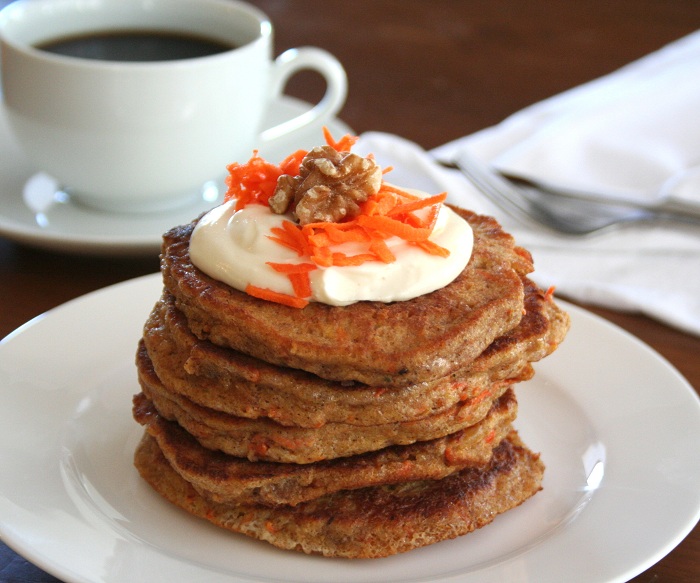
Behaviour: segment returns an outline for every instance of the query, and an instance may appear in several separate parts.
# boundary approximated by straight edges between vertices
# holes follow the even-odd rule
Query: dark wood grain
[[[700,3],[695,0],[617,0],[613,2],[544,0],[379,0],[334,1],[330,0],[257,0],[252,2],[268,13],[276,27],[276,53],[295,46],[316,45],[333,52],[345,65],[349,78],[349,97],[341,116],[357,133],[374,130],[397,133],[428,149],[494,124],[520,108],[607,73],[700,27]],[[0,239],[0,338],[36,315],[73,298],[113,283],[158,270],[157,258],[135,259],[84,258],[34,250]],[[700,389],[700,339],[670,328],[643,316],[584,306],[642,339],[670,361],[696,389]],[[632,581],[639,583],[689,583],[700,580],[700,528],[696,527],[671,553]],[[0,555],[0,581],[56,581],[33,569],[4,546]],[[289,83],[288,93],[312,101],[324,91],[321,81],[312,74],[302,74]]]

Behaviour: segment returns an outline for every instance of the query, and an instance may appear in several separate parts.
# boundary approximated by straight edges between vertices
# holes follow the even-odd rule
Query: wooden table
[[[700,27],[700,4],[695,0],[617,0],[613,2],[542,0],[430,0],[355,0],[347,3],[328,0],[257,0],[253,2],[268,13],[276,27],[276,52],[295,46],[314,45],[330,50],[345,64],[349,78],[349,96],[341,117],[358,133],[374,129],[399,134],[428,149],[493,124],[522,107],[609,72]],[[0,338],[35,316],[68,300],[113,283],[158,270],[157,258],[118,259],[69,256],[31,249],[0,238]],[[680,332],[645,317],[584,306],[639,337],[668,359],[696,388],[700,390],[700,339]],[[700,579],[700,530],[698,526],[673,552],[633,581],[646,583],[689,582]],[[0,581],[55,581],[1,545],[0,550]],[[312,73],[293,80],[287,92],[308,100],[317,99],[324,87]]]

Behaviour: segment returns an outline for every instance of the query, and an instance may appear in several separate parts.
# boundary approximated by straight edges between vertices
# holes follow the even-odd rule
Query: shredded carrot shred
[[[325,229],[330,241],[335,244],[350,242],[365,243],[370,241],[370,237],[366,231],[358,226],[352,225],[348,228],[339,228],[332,223],[329,223]]]
[[[415,227],[387,216],[374,215],[374,216],[359,215],[357,218],[359,224],[364,227],[389,235],[399,237],[409,242],[427,240],[431,233],[431,229],[424,227]]]
[[[414,213],[407,213],[404,215],[399,215],[397,218],[410,225],[416,227],[428,227],[433,228],[433,222],[431,222],[432,217],[429,215],[428,219],[419,217]]]
[[[377,261],[377,256],[373,253],[366,253],[349,256],[343,253],[336,252],[332,254],[332,265],[337,266],[357,266],[369,261]]]
[[[321,231],[308,235],[308,240],[311,245],[315,247],[330,247],[333,243],[330,238],[328,233],[324,231]]]
[[[268,238],[273,241],[294,251],[299,255],[303,255],[303,251],[299,248],[296,241],[290,238],[287,234],[284,229],[278,228],[272,228],[271,231],[274,235],[267,235]]]
[[[428,228],[432,230],[434,227],[438,217],[439,209],[440,208],[436,205],[431,206],[429,211],[428,216],[424,222],[423,221],[423,226]]]
[[[383,182],[380,189],[379,193],[386,193],[388,192],[396,194],[403,198],[410,200],[421,200],[421,197],[414,194],[408,192],[400,188],[385,182]]]
[[[435,204],[444,202],[448,193],[444,192],[443,193],[429,197],[394,206],[387,214],[391,216],[410,212],[431,206]]]
[[[286,219],[279,227],[273,227],[267,238],[293,251],[300,257],[308,257],[310,262],[296,263],[267,263],[273,269],[288,276],[295,295],[285,294],[252,285],[247,286],[246,292],[252,296],[298,308],[305,307],[312,292],[309,274],[319,267],[360,265],[369,261],[391,263],[396,259],[385,239],[398,237],[432,255],[447,257],[450,251],[429,240],[441,206],[447,198],[445,192],[424,198],[382,181],[379,192],[360,205],[360,215],[340,223],[323,222],[308,224],[302,227]],[[297,177],[307,150],[297,150],[278,165],[266,161],[255,151],[247,163],[235,163],[228,166],[226,201],[236,200],[236,211],[250,204],[267,205],[276,188],[279,177],[285,174]],[[359,138],[347,134],[336,141],[325,126],[323,132],[327,145],[339,151],[349,151]],[[360,250],[352,255],[330,249],[335,245],[345,243],[359,244]],[[390,171],[391,167],[382,169],[384,174]]]
[[[288,273],[288,277],[292,285],[295,296],[299,298],[308,298],[312,295],[312,291],[310,279],[308,270],[303,272],[293,273]]]
[[[310,257],[318,266],[323,267],[330,267],[332,264],[332,253],[331,249],[327,246],[322,246],[320,247],[314,246],[311,247]]]
[[[257,287],[249,284],[244,291],[249,295],[261,299],[285,305],[296,308],[303,308],[308,304],[308,300],[279,292],[266,288]]]
[[[316,269],[317,267],[314,263],[289,264],[291,263],[284,263],[266,262],[266,264],[272,267],[275,271],[286,274],[296,274],[307,273]]]
[[[302,235],[300,227],[290,221],[286,220],[282,224],[282,228],[274,227],[271,229],[272,235],[266,236],[270,239],[294,251],[300,256],[308,254],[309,248],[306,238]]]
[[[308,152],[300,149],[286,158],[281,162],[280,167],[282,174],[287,174],[293,176],[298,175],[302,161]]]
[[[324,138],[329,146],[340,152],[344,152],[349,151],[359,138],[356,136],[346,135],[336,142],[333,138],[328,128],[324,126],[323,129]]]
[[[396,258],[387,245],[384,239],[376,238],[370,243],[369,250],[377,256],[379,260],[385,263],[390,263],[395,262]]]
[[[372,216],[377,215],[386,215],[396,207],[398,202],[397,197],[394,193],[385,193],[381,192],[376,195],[368,199],[361,207],[361,214]]]
[[[304,299],[310,297],[312,293],[309,273],[317,268],[316,264],[312,263],[305,263],[295,264],[285,263],[265,262],[273,269],[278,272],[286,275],[291,282],[295,297]]]
[[[429,240],[416,242],[413,244],[420,248],[424,251],[432,255],[443,257],[447,257],[451,254],[449,250]]]

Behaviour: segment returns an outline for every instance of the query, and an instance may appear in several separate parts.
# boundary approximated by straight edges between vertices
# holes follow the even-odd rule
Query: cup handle
[[[273,65],[270,93],[274,98],[281,94],[289,78],[299,71],[307,69],[317,71],[325,78],[327,86],[324,96],[312,109],[297,116],[261,132],[260,137],[263,144],[268,144],[299,130],[314,125],[321,127],[340,110],[344,103],[347,95],[347,78],[345,70],[337,59],[325,50],[313,47],[303,47],[288,50],[278,56]]]

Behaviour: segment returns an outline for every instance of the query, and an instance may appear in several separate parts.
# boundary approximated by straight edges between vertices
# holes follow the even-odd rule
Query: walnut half
[[[283,215],[291,207],[299,223],[303,225],[314,222],[339,222],[345,219],[349,219],[359,214],[359,203],[366,201],[368,197],[377,193],[381,185],[382,173],[381,169],[373,160],[348,152],[339,152],[329,146],[319,146],[309,151],[302,161],[299,176],[282,175],[278,180],[276,189],[269,201],[269,205],[273,212]]]

